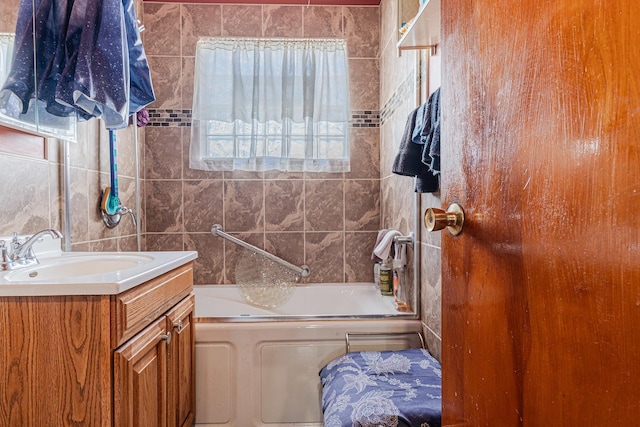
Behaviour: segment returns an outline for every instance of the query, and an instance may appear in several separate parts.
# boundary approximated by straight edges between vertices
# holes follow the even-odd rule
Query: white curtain
[[[243,39],[211,38],[200,40],[197,44],[190,155],[190,168],[206,170],[242,170],[255,171],[276,169],[286,171],[338,172],[349,171],[349,123],[350,111],[346,44],[344,40],[330,39]]]
[[[8,77],[11,68],[14,44],[14,34],[0,33],[0,89]]]

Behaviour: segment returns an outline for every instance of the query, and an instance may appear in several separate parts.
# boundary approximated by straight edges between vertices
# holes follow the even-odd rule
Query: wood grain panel
[[[191,262],[185,265],[114,297],[115,334],[114,339],[114,347],[123,343],[145,327],[148,323],[162,315],[174,305],[191,293],[193,286],[193,266]]]
[[[193,424],[195,416],[195,333],[193,320],[195,304],[195,297],[191,295],[166,314],[167,318],[167,330],[172,331],[172,338],[168,351],[168,382],[167,386],[168,392],[167,420],[168,427],[187,427]]]
[[[40,426],[45,419],[48,426],[111,426],[110,414],[112,405],[111,388],[111,362],[103,356],[110,353],[109,314],[109,297],[22,297],[0,298],[1,311],[0,316],[4,325],[1,332],[0,383],[0,426]]]
[[[467,2],[443,2],[442,198],[445,205],[458,200],[465,208],[467,221],[460,237],[443,235],[443,392],[445,425],[512,426],[636,425],[640,401],[640,304],[640,217],[635,213],[640,199],[640,152],[637,140],[640,132],[640,91],[636,71],[640,65],[639,2],[628,0],[561,0],[554,2],[495,0],[475,0]]]
[[[30,157],[37,159],[46,159],[46,151],[45,138],[40,136],[30,134],[0,125],[0,152],[2,152]]]
[[[166,427],[167,396],[166,395],[167,367],[166,363],[167,345],[162,336],[166,334],[166,318],[162,316],[134,338],[118,349],[114,354],[114,423],[119,427]]]

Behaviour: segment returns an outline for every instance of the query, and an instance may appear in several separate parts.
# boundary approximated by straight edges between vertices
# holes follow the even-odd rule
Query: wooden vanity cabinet
[[[195,417],[194,337],[193,324],[193,266],[189,263],[118,295],[88,296],[0,297],[0,317],[5,326],[0,334],[0,426],[79,426],[124,427],[128,426],[183,427],[192,425]]]
[[[117,349],[114,354],[114,374],[115,426],[185,427],[192,425],[195,417],[195,397],[193,392],[195,383],[194,370],[194,339],[192,318],[194,307],[194,297],[192,295],[178,304],[166,314]]]

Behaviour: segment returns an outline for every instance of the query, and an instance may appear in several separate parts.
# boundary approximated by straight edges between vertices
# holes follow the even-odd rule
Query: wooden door
[[[193,319],[195,303],[195,297],[192,295],[186,298],[167,314],[167,330],[172,331],[172,339],[168,347],[168,373],[167,377],[168,403],[167,427],[187,427],[193,424],[195,416],[195,333]]]
[[[162,315],[160,318],[120,347],[114,354],[114,425],[120,427],[167,427],[167,345],[165,337],[169,336],[166,331],[166,318]]]
[[[473,0],[442,2],[443,31],[442,140],[442,200],[445,208],[456,201],[465,207],[466,223],[461,235],[454,237],[443,231],[443,422],[449,426],[640,426],[640,198],[640,6],[637,0]]]

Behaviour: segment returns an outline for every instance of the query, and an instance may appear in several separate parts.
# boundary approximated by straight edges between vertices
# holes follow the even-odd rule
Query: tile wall
[[[94,144],[84,144],[85,140],[104,140],[103,145],[108,143],[106,136],[100,137],[100,130],[93,127],[98,121],[79,125],[81,135],[88,135],[79,142],[70,144],[71,230],[64,230],[64,193],[61,143],[54,139],[46,139],[46,159],[36,159],[9,153],[0,153],[0,193],[5,201],[0,205],[0,235],[9,236],[15,231],[28,234],[47,228],[55,228],[63,232],[65,239],[70,239],[72,251],[137,251],[136,229],[128,216],[124,217],[120,225],[114,229],[107,229],[104,225],[99,207],[101,193],[109,183],[108,144],[100,154]],[[119,131],[118,136],[122,162],[119,162],[119,196],[124,205],[134,208],[135,183],[132,156],[126,155],[132,151],[131,131]]]
[[[200,253],[195,270],[196,284],[235,283],[235,264],[240,252],[236,245],[210,235],[211,224],[221,224],[224,230],[259,247],[266,249],[297,265],[308,264],[312,271],[309,283],[372,281],[372,264],[370,256],[380,225],[379,92],[379,7],[369,7],[206,4],[189,4],[144,2],[144,43],[151,67],[158,100],[150,106],[152,124],[146,128],[146,243],[149,250],[175,249],[196,250]],[[188,152],[190,135],[189,116],[192,107],[194,55],[196,42],[201,36],[298,37],[339,37],[348,40],[352,113],[351,138],[351,172],[342,174],[213,172],[188,169]]]
[[[399,57],[396,45],[398,38],[398,21],[406,21],[417,13],[418,1],[402,0],[382,0],[380,7],[381,22],[380,63],[380,104],[381,112],[380,135],[381,223],[383,228],[393,228],[405,233],[416,232],[414,224],[414,210],[416,195],[414,191],[414,178],[396,175],[391,172],[392,164],[399,147],[409,113],[423,101],[428,91],[432,91],[439,86],[440,73],[439,68],[439,57],[432,57],[421,51],[405,51]],[[439,358],[441,346],[441,312],[440,235],[436,233],[428,233],[423,227],[421,217],[427,207],[441,207],[440,193],[424,193],[419,196],[420,211],[419,216],[421,225],[419,230],[420,272],[421,316],[428,346],[432,353]]]

